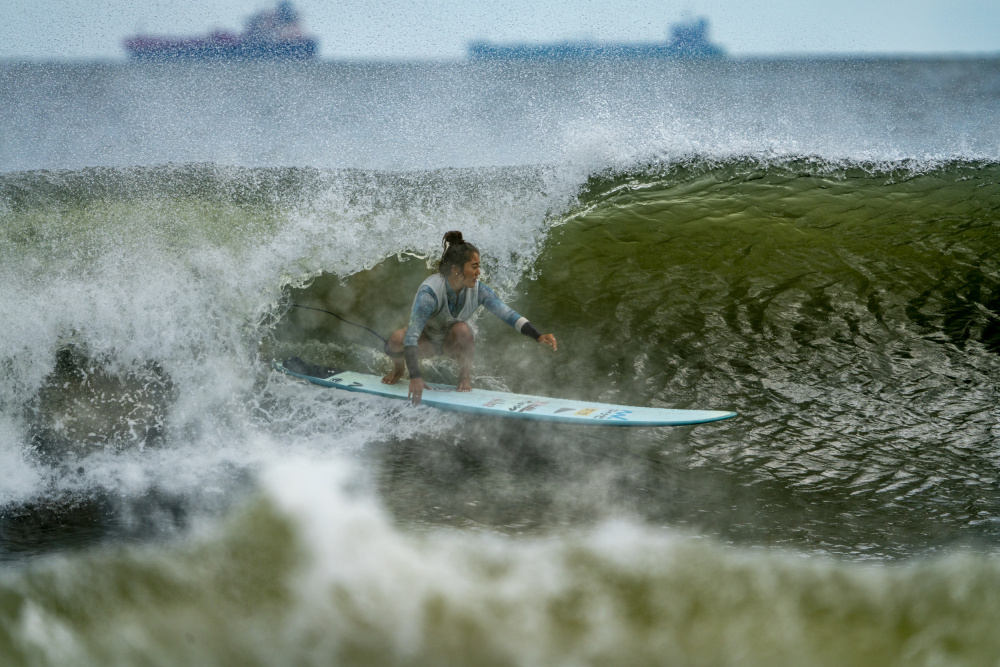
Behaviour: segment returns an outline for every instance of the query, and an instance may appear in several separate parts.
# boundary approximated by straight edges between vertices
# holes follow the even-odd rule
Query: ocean
[[[1000,652],[1000,59],[820,59],[608,62],[276,63],[0,63],[0,599],[0,652],[4,665],[997,665]],[[385,335],[405,325],[416,286],[435,269],[444,232],[454,228],[481,248],[485,283],[560,344],[556,353],[480,315],[473,383],[484,388],[624,404],[738,411],[727,422],[662,429],[605,429],[478,418],[307,385],[271,369],[285,357],[376,374],[389,370],[377,337],[297,304],[328,310]],[[423,366],[428,380],[455,382],[455,363],[436,358]]]

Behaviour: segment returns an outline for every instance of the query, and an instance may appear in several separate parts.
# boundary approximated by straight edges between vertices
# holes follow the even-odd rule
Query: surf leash
[[[363,325],[352,322],[333,312],[317,308],[296,304],[292,304],[293,307],[321,312],[332,316],[350,325],[366,330],[380,339],[383,343],[382,351],[389,355],[388,347],[389,341],[384,337],[375,331]]]

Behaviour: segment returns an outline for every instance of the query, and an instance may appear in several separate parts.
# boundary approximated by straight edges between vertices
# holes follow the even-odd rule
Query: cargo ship
[[[495,44],[483,41],[472,42],[468,46],[468,55],[474,59],[519,60],[580,60],[603,59],[707,59],[725,57],[725,51],[708,40],[708,19],[701,18],[670,25],[670,38],[664,42],[644,43],[614,43],[590,41],[571,41],[543,44]]]
[[[253,15],[247,20],[244,32],[237,34],[217,30],[206,36],[187,38],[138,35],[125,39],[123,46],[131,59],[147,61],[182,60],[306,60],[314,58],[318,51],[318,43],[315,38],[304,35],[300,27],[298,14],[290,2],[282,0],[273,11],[264,11]]]

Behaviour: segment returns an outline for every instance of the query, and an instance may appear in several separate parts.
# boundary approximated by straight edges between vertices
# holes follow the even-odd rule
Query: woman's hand
[[[545,344],[551,347],[553,351],[557,351],[557,345],[556,338],[551,334],[543,334],[537,339],[539,343]]]
[[[409,380],[408,398],[412,403],[415,406],[419,405],[421,401],[423,390],[428,386],[420,377]]]

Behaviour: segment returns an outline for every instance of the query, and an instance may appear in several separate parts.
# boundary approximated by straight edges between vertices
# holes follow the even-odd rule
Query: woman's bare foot
[[[403,364],[395,364],[392,370],[382,378],[382,383],[391,385],[397,383],[403,375],[404,369]]]
[[[462,374],[459,378],[457,387],[457,391],[462,392],[468,392],[472,390],[471,380],[470,376],[466,374]]]

